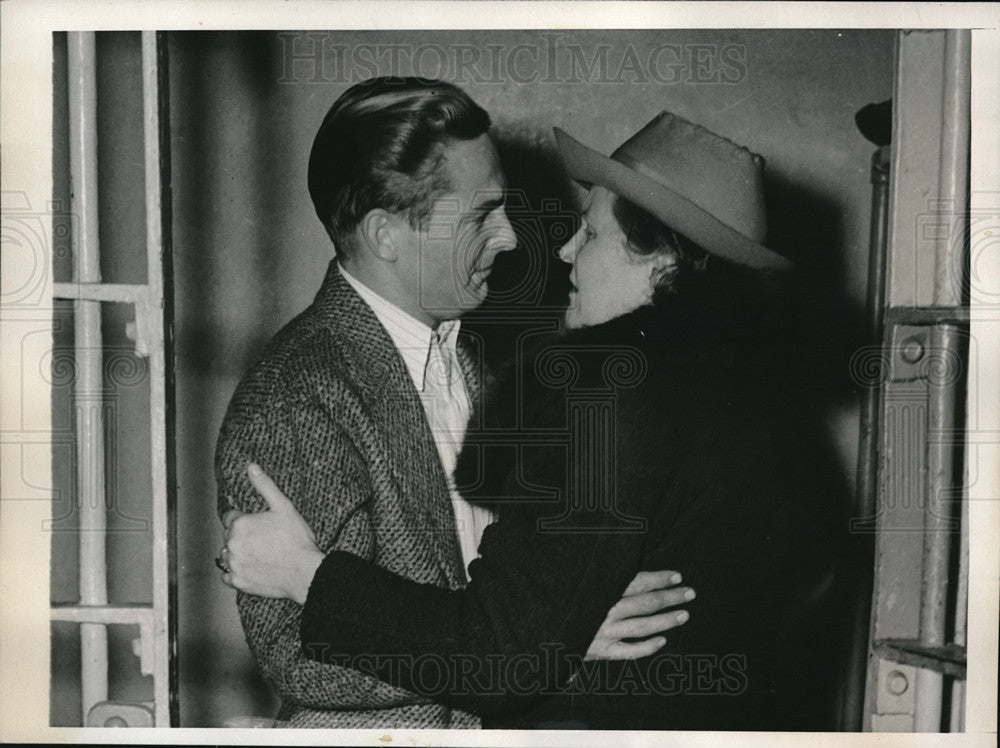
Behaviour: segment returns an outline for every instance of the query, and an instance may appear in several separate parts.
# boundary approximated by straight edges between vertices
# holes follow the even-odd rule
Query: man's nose
[[[513,250],[517,245],[517,239],[515,231],[506,214],[505,210],[500,209],[498,217],[493,232],[492,243],[498,253]]]
[[[580,247],[582,244],[585,230],[582,226],[563,246],[558,253],[559,259],[569,264],[573,264]]]

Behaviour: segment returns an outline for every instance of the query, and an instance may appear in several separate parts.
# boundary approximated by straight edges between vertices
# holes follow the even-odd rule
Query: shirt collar
[[[402,357],[416,389],[421,392],[424,390],[426,368],[432,341],[436,333],[445,348],[455,352],[460,325],[460,319],[443,321],[434,329],[417,319],[377,293],[352,275],[338,262],[339,270],[345,279],[368,305],[387,332]]]

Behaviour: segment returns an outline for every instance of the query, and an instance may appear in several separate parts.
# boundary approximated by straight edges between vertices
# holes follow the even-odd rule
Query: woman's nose
[[[559,259],[569,264],[573,264],[582,242],[585,235],[585,227],[582,226],[563,246],[558,253]]]

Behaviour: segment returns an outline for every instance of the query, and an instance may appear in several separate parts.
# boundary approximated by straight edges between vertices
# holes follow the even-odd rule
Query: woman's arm
[[[644,637],[684,622],[684,611],[661,612],[664,607],[684,603],[687,589],[648,589],[665,583],[672,573],[644,573],[629,586],[643,550],[643,534],[605,531],[595,515],[589,530],[539,530],[539,522],[551,514],[552,504],[521,508],[486,529],[479,559],[470,566],[470,585],[457,592],[410,582],[350,554],[334,552],[325,558],[311,547],[306,531],[288,501],[259,473],[251,478],[271,505],[271,513],[237,518],[228,531],[232,585],[247,584],[257,594],[286,595],[305,603],[302,631],[303,647],[308,657],[357,669],[447,703],[488,714],[509,710],[557,691],[590,649],[592,654],[616,658],[647,656],[664,644],[662,637],[637,643],[620,641],[625,637]],[[270,565],[266,579],[258,573],[265,554]]]
[[[470,584],[456,592],[414,583],[347,553],[330,553],[317,570],[305,606],[301,633],[306,656],[323,661],[356,667],[391,683],[443,702],[484,714],[501,712],[558,692],[578,665],[610,607],[620,598],[635,570],[631,547],[642,543],[609,534],[570,534],[532,539],[533,528],[501,521],[492,526],[483,540],[481,557],[470,566]]]

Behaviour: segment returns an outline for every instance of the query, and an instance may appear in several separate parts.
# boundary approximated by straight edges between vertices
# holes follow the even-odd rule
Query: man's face
[[[487,134],[472,140],[455,142],[445,147],[443,168],[451,189],[436,201],[423,229],[411,231],[403,267],[411,297],[416,300],[420,318],[431,324],[458,317],[482,303],[488,293],[487,281],[496,255],[516,247],[516,237],[504,211],[505,181],[494,145]]]

